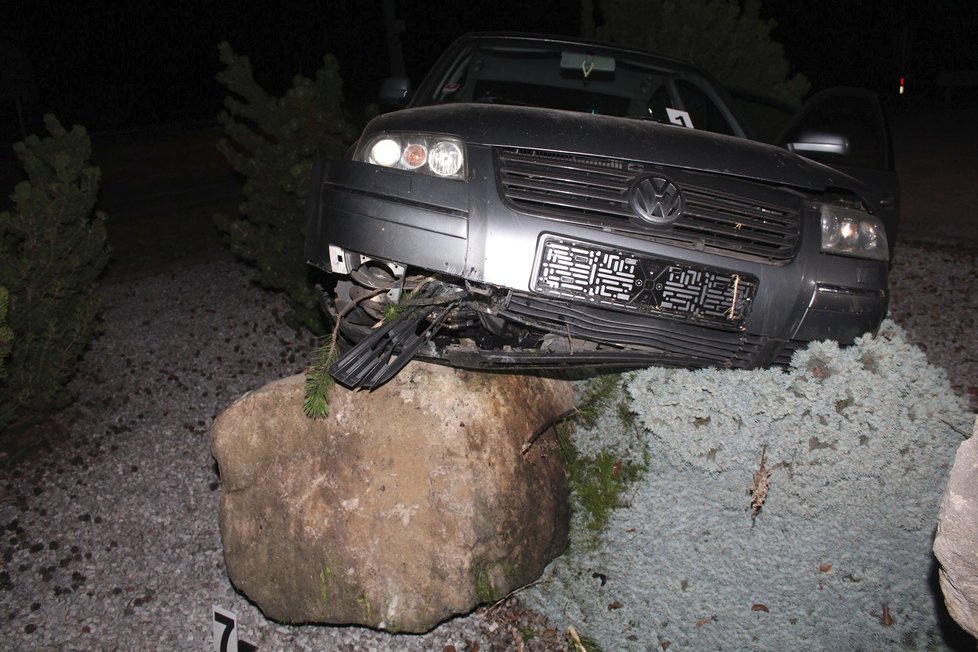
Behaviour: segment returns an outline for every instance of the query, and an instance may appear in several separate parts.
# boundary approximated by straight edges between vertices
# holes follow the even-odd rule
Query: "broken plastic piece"
[[[371,390],[384,384],[399,372],[438,331],[450,311],[459,301],[449,304],[421,306],[404,312],[394,319],[386,323],[343,355],[330,369],[329,373],[337,382],[351,389],[364,389]],[[442,312],[419,331],[421,324],[439,308]]]

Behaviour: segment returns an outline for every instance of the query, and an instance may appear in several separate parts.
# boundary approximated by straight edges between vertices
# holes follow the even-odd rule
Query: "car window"
[[[798,108],[761,95],[736,89],[730,89],[732,100],[738,111],[738,116],[742,122],[747,121],[751,126],[757,139],[769,144],[778,142],[778,137],[782,135]]]
[[[642,83],[642,72],[631,66],[618,67],[612,71],[569,68],[562,64],[562,52],[555,50],[539,50],[524,48],[480,48],[459,59],[436,89],[432,101],[493,102],[531,105],[609,115],[626,115],[632,102],[632,94]]]
[[[701,87],[685,79],[676,79],[675,84],[680,106],[674,107],[687,112],[692,120],[692,127],[730,135],[734,133],[729,122],[712,99],[706,93]]]
[[[466,48],[440,70],[432,71],[433,84],[426,82],[427,94],[415,97],[414,105],[450,102],[483,102],[538,106],[603,115],[648,119],[727,134],[743,135],[728,112],[719,107],[716,93],[708,92],[709,82],[688,70],[675,70],[630,56],[614,56],[589,52],[583,48],[575,50],[568,44],[528,43],[484,43]],[[676,112],[685,112],[686,118],[676,118]]]
[[[611,94],[592,92],[585,89],[562,89],[557,98],[553,88],[547,86],[502,80],[479,80],[474,84],[473,101],[498,102],[548,107],[604,115],[625,115],[630,104],[630,98]]]
[[[669,122],[669,118],[667,109],[676,108],[671,96],[667,85],[663,84],[656,89],[652,94],[648,103],[648,111],[649,117],[657,121],[664,122]]]

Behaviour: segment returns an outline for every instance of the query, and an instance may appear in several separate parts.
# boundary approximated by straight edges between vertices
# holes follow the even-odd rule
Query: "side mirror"
[[[810,131],[805,131],[800,133],[795,141],[786,144],[787,150],[801,154],[829,154],[843,156],[849,155],[849,140],[844,136],[834,133]]]
[[[381,103],[391,106],[402,107],[406,106],[411,99],[412,95],[410,79],[406,77],[390,77],[384,79],[381,84],[378,98]]]

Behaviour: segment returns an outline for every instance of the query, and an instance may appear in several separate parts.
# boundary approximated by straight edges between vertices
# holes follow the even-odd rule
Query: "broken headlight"
[[[823,252],[885,261],[889,258],[887,239],[883,225],[879,218],[866,212],[833,204],[822,204],[820,208],[821,216],[821,248]]]
[[[381,133],[361,142],[356,151],[355,160],[397,169],[415,171],[430,174],[437,177],[464,180],[466,176],[465,155],[464,145],[459,139],[447,136],[423,134],[393,134]]]

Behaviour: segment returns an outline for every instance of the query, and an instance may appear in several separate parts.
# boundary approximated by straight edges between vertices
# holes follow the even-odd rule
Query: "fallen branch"
[[[525,456],[530,450],[536,441],[546,432],[560,423],[578,414],[579,410],[575,407],[547,420],[541,427],[536,430],[530,438],[521,448],[521,454]]]

